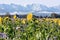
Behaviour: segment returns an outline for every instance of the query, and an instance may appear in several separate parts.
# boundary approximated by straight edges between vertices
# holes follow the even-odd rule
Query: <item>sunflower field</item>
[[[40,18],[33,18],[33,16],[32,13],[29,13],[25,19],[23,18],[23,19],[17,18],[15,14],[13,18],[5,17],[2,18],[2,17],[0,17],[0,40],[60,40],[60,19],[59,18],[42,18],[40,19]],[[3,35],[2,38],[1,35]],[[3,35],[4,34],[4,35]]]

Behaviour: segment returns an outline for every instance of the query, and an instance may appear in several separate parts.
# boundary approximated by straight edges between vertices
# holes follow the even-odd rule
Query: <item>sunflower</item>
[[[6,20],[10,17],[5,17],[4,20]]]
[[[60,19],[58,22],[58,25],[60,25]]]
[[[28,21],[32,19],[32,13],[30,13],[27,15],[27,19]]]
[[[24,20],[23,18],[22,23],[25,24],[25,19]]]
[[[0,16],[0,24],[2,24],[2,18]]]
[[[54,19],[53,18],[53,22],[56,23],[58,21]]]
[[[47,19],[44,20],[49,21],[48,17]]]
[[[16,15],[14,15],[13,18],[16,19]]]
[[[36,23],[40,22],[38,21],[40,20],[35,20]]]

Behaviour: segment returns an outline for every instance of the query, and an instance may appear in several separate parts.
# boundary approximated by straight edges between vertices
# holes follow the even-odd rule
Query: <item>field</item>
[[[0,37],[0,40],[60,40],[60,18],[43,18],[39,19],[41,18],[36,19],[38,18],[33,18],[32,13],[31,13],[27,15],[26,19],[21,19],[16,17],[16,16],[15,14],[13,18],[5,17],[1,18],[3,17],[0,17],[0,31],[1,35],[2,35],[4,36]],[[6,36],[3,35],[4,33],[5,35]]]

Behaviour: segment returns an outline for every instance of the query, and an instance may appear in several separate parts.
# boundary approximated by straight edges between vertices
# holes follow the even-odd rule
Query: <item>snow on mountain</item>
[[[39,4],[32,4],[32,10],[37,11],[41,11],[43,9],[41,9]]]

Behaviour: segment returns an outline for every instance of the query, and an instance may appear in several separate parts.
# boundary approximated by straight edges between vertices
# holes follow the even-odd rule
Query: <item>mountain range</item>
[[[0,15],[4,15],[8,12],[12,14],[16,13],[19,14],[24,14],[22,15],[29,13],[27,12],[32,12],[34,15],[39,16],[50,16],[52,14],[50,13],[56,12],[57,14],[57,11],[60,15],[60,5],[51,7],[47,7],[46,5],[38,4],[29,4],[25,6],[14,4],[0,4]]]
[[[60,12],[60,4],[59,6],[49,7],[46,6],[41,4],[32,4],[24,6],[15,4],[0,4],[0,13],[11,12],[16,12],[14,11],[19,12],[28,12],[37,11],[41,11],[54,12]]]

